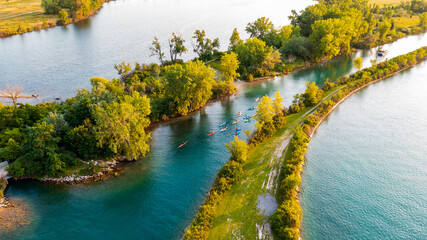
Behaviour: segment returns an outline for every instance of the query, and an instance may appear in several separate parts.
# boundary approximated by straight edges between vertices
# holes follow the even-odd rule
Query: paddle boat
[[[387,50],[381,49],[380,49],[377,54],[377,55],[381,57],[385,56],[388,52]]]
[[[240,120],[237,120],[232,123],[233,125],[238,123]]]
[[[227,130],[228,127],[225,127],[221,129],[220,132],[222,132],[226,130]]]
[[[248,108],[248,112],[249,111],[255,110],[255,107],[252,107]]]
[[[213,131],[211,132],[206,136],[211,136],[215,134],[216,132],[217,131]]]
[[[178,149],[184,146],[189,142],[187,141],[184,142],[180,145],[176,148]]]
[[[227,123],[228,122],[224,122],[220,124],[219,123],[219,127],[224,127]]]

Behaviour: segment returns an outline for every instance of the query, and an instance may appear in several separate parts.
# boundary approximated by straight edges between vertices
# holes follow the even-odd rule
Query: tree
[[[48,125],[45,122],[37,123],[32,127],[27,127],[27,133],[22,144],[21,156],[16,161],[11,164],[12,168],[15,163],[19,168],[23,168],[23,171],[18,172],[28,175],[42,175],[46,174],[50,176],[57,176],[64,171],[65,163],[60,160],[57,153],[58,149],[57,143],[59,142],[59,138],[53,137],[52,134],[54,130],[52,125]]]
[[[178,56],[180,56],[188,51],[184,44],[185,42],[185,40],[178,34],[172,33],[172,37],[168,40],[169,44],[171,61],[174,62],[176,61]]]
[[[383,40],[384,40],[391,27],[391,23],[387,21],[385,21],[379,25],[379,29],[380,39]]]
[[[310,59],[312,51],[312,45],[311,41],[307,38],[302,36],[294,36],[296,37],[292,37],[286,44],[285,43],[279,51],[286,56],[289,57],[293,56],[294,57],[300,58],[304,60],[306,60]]]
[[[262,63],[262,66],[263,68],[268,70],[269,71],[273,70],[275,65],[276,64],[281,62],[281,56],[280,52],[276,50],[277,51],[272,52],[267,55]]]
[[[266,123],[272,121],[275,114],[275,110],[273,107],[272,99],[268,96],[267,95],[262,97],[257,109],[254,119],[257,121],[256,127],[259,129]]]
[[[323,91],[319,89],[315,82],[309,83],[311,82],[306,82],[307,88],[304,94],[303,93],[304,103],[307,106],[312,106],[316,104],[321,100],[323,93]]]
[[[219,70],[221,73],[224,81],[230,84],[233,83],[236,78],[239,77],[239,73],[235,72],[239,67],[240,62],[238,60],[238,56],[235,52],[231,52],[229,53],[225,53],[221,58]]]
[[[292,26],[299,26],[301,29],[301,34],[306,37],[310,36],[312,32],[312,26],[315,21],[322,20],[323,16],[326,12],[327,8],[324,4],[320,3],[312,6],[310,6],[301,11],[301,12],[298,16],[298,13],[294,10],[292,10],[292,15],[288,17],[291,21]]]
[[[276,115],[280,114],[283,110],[284,107],[283,102],[283,97],[280,96],[280,91],[277,91],[275,94],[275,99],[273,101],[273,106],[274,112]]]
[[[55,111],[49,113],[44,121],[49,125],[53,125],[54,129],[53,133],[52,131],[52,136],[57,137],[59,137],[64,136],[64,135],[69,128],[69,126],[65,119],[63,114],[58,113]]]
[[[353,65],[357,68],[360,72],[360,70],[363,66],[362,63],[363,59],[360,57],[358,57],[354,60]]]
[[[419,15],[420,22],[419,23],[420,27],[424,28],[422,29],[427,29],[427,12],[425,12]]]
[[[23,89],[22,87],[18,86],[13,87],[9,85],[7,85],[6,90],[2,92],[0,92],[0,98],[7,98],[12,99],[14,106],[17,106],[17,102],[19,98],[38,98],[38,94],[34,94],[30,96],[26,95],[22,95]]]
[[[212,41],[211,39],[207,38],[206,39],[206,34],[204,30],[200,31],[201,30],[196,30],[194,34],[193,38],[197,40],[195,44],[192,43],[193,47],[193,51],[198,54],[199,58],[205,59],[209,59],[213,55],[215,51],[217,51],[220,45],[218,40],[220,39],[216,38]]]
[[[273,24],[269,19],[269,18],[268,18],[263,17],[259,18],[255,21],[247,24],[247,26],[245,30],[249,33],[251,38],[258,38],[263,40],[265,36],[269,31],[273,29]]]
[[[82,17],[89,16],[92,9],[92,1],[90,0],[72,0],[70,6],[70,11],[73,18],[74,19],[81,19]]]
[[[241,40],[241,39],[237,30],[237,29],[236,27],[233,31],[232,36],[231,34],[229,47],[228,49],[231,51],[234,51],[236,46],[244,41]]]
[[[166,68],[164,75],[166,81],[165,90],[165,95],[173,101],[175,105],[175,109],[181,114],[186,115],[190,110],[197,109],[205,104],[209,100],[212,93],[212,87],[215,81],[214,79],[215,75],[214,71],[205,65],[202,61],[196,60],[198,61],[190,61],[185,64],[174,64]]]
[[[125,77],[131,70],[132,72],[132,68],[130,64],[131,63],[126,63],[124,60],[123,62],[117,65],[117,64],[113,67],[119,72],[117,73],[123,77]]]
[[[238,60],[240,61],[241,65],[247,68],[252,66],[255,67],[259,67],[265,59],[269,53],[273,52],[273,48],[271,47],[266,46],[265,42],[256,38],[252,38],[247,40],[246,41],[246,42],[238,44],[235,51],[238,55]]]
[[[158,56],[158,58],[161,64],[163,64],[164,60],[163,61],[164,55],[164,54],[161,49],[161,46],[157,37],[155,37],[152,43],[152,46],[149,48],[151,52],[150,56]]]
[[[136,159],[146,154],[149,150],[149,146],[147,142],[151,137],[150,134],[145,132],[145,128],[151,123],[147,116],[150,114],[150,106],[149,99],[145,96],[140,96],[138,92],[134,91],[131,96],[127,95],[121,97],[116,101],[109,104],[98,105],[94,112],[96,124],[96,136],[99,142],[99,147],[108,146],[111,151],[118,155],[123,155],[131,159]]]
[[[230,158],[231,161],[234,161],[239,163],[242,164],[246,162],[248,153],[248,145],[245,141],[238,138],[238,136],[235,136],[233,142],[232,140],[229,144],[225,144],[227,151],[233,155]]]
[[[57,14],[61,11],[61,7],[59,6],[57,1],[51,0],[42,0],[41,5],[43,7],[46,14]]]

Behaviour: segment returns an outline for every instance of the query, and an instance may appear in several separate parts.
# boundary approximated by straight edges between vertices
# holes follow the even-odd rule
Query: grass
[[[403,1],[403,2],[407,2],[411,0],[370,0],[369,1],[369,3],[374,4],[383,5],[392,4],[390,5],[395,5],[399,4]]]
[[[291,130],[298,123],[303,120],[306,114],[317,109],[317,106],[306,108],[298,113],[287,116],[287,123],[283,128],[276,132],[274,136],[268,139],[251,150],[248,156],[248,159],[243,168],[243,172],[240,179],[225,195],[223,199],[218,206],[213,218],[212,226],[210,229],[208,239],[216,240],[217,239],[258,239],[258,227],[263,225],[268,221],[268,217],[264,216],[257,207],[258,200],[258,196],[263,196],[268,193],[275,196],[274,190],[265,189],[263,186],[266,182],[271,171],[279,169],[282,163],[289,159],[292,147],[285,148],[282,152],[275,155],[276,150],[284,141],[292,136]],[[331,94],[347,85],[336,87],[324,93],[321,102],[330,98]]]
[[[41,0],[0,0],[0,37],[5,36],[22,33],[38,30],[52,26],[55,26],[58,19],[57,15],[47,15],[43,14],[43,10],[41,6]],[[18,15],[20,14],[26,14],[24,15]]]
[[[415,15],[411,17],[407,16],[397,17],[392,17],[393,21],[394,19],[395,28],[405,28],[411,26],[416,26],[418,25],[420,21],[419,16]]]
[[[16,15],[30,12],[35,11],[42,11],[41,2],[41,0],[0,0],[0,19]]]

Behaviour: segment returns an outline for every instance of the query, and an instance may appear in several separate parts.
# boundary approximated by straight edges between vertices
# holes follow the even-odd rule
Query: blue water
[[[303,174],[301,199],[303,211],[303,239],[427,239],[427,137],[427,63],[425,62],[411,69],[375,84],[352,96],[336,109],[318,129],[310,144]]]

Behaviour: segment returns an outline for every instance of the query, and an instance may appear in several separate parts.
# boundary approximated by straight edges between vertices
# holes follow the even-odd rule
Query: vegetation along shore
[[[232,155],[229,161],[219,172],[213,186],[195,218],[184,235],[184,239],[221,239],[235,237],[242,237],[246,239],[254,239],[258,236],[273,235],[283,239],[298,239],[300,235],[300,223],[302,215],[298,199],[298,187],[301,181],[301,172],[303,167],[305,154],[308,147],[309,139],[314,133],[321,121],[338,105],[352,94],[374,83],[411,67],[418,63],[427,59],[427,46],[413,52],[402,55],[359,71],[349,77],[341,77],[336,83],[326,82],[320,90],[313,84],[309,86],[304,94],[296,94],[294,103],[288,108],[283,110],[266,122],[258,122],[258,129],[251,137],[247,143],[237,138],[226,147]],[[270,190],[274,192],[279,205],[277,209],[271,216],[262,214],[265,209],[260,208],[259,201],[265,194],[266,190]],[[257,111],[258,115],[265,111],[264,105],[268,97],[263,97]],[[270,102],[270,114],[274,115],[274,102]]]
[[[0,0],[0,37],[4,37],[43,29],[60,25],[64,25],[85,19],[95,14],[102,6],[104,2],[107,2],[111,0]]]
[[[247,24],[246,30],[250,35],[250,39],[242,40],[236,28],[232,33],[227,51],[220,52],[218,39],[209,39],[204,30],[195,30],[193,37],[193,51],[198,55],[195,59],[185,62],[179,58],[188,51],[185,39],[179,33],[172,33],[166,50],[155,37],[150,50],[153,56],[157,56],[160,63],[144,64],[135,63],[134,68],[130,63],[123,62],[115,66],[120,77],[110,80],[100,77],[91,78],[92,89],[80,89],[76,96],[60,103],[50,102],[35,105],[18,103],[21,90],[10,87],[8,92],[1,93],[0,97],[13,99],[13,105],[0,105],[0,162],[9,161],[7,170],[12,178],[32,178],[44,181],[74,182],[108,172],[113,172],[118,161],[131,161],[143,158],[149,150],[150,133],[147,129],[151,123],[185,115],[204,106],[208,101],[232,94],[237,91],[234,81],[238,78],[246,81],[278,75],[341,55],[352,53],[353,49],[376,46],[406,35],[425,31],[427,26],[426,3],[414,0],[409,3],[389,6],[369,5],[366,1],[350,0],[345,1],[323,1],[289,17],[292,25],[277,27],[267,18],[263,17]],[[342,78],[336,83],[327,82],[321,91],[313,84],[308,85],[306,92],[295,96],[294,103],[287,109],[283,108],[281,95],[277,93],[274,100],[267,97],[262,98],[255,117],[258,130],[251,134],[249,145],[238,138],[227,147],[232,154],[231,160],[219,173],[219,177],[207,201],[186,234],[186,238],[206,237],[214,213],[213,209],[246,167],[245,163],[255,159],[251,154],[258,144],[273,144],[269,139],[283,129],[295,126],[314,109],[328,108],[333,101],[317,105],[319,101],[339,93],[344,96],[348,93],[344,91],[354,84],[387,75],[401,65],[412,64],[420,59],[411,55],[396,64],[391,60],[373,66],[375,73],[361,71],[350,78]],[[42,3],[46,12],[60,15],[60,24],[66,24],[72,19],[80,19],[94,13],[105,1],[57,1],[46,0]],[[272,225],[277,234],[294,235],[299,221],[283,222],[285,218],[277,212],[273,217]],[[405,27],[398,27],[397,13],[403,20],[409,13],[418,20]],[[313,115],[303,120],[307,123],[299,131],[307,134],[308,126],[312,126],[318,119]],[[290,194],[280,198],[287,204],[297,210]],[[298,141],[306,141],[302,134],[297,133],[302,138],[290,142],[294,149]],[[288,224],[284,229],[282,223]]]

